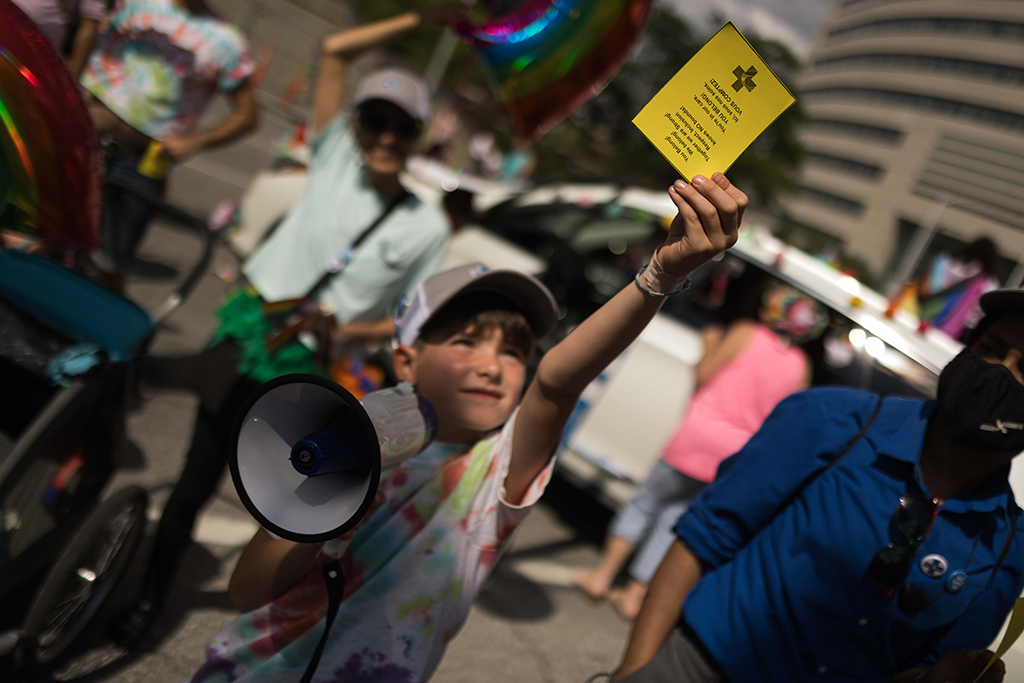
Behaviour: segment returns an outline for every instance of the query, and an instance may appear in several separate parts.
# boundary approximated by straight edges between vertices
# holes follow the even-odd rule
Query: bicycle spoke
[[[128,540],[138,529],[140,508],[136,502],[120,508],[117,512],[82,548],[85,552],[79,557],[77,565],[71,568],[55,592],[56,598],[44,617],[45,626],[37,632],[36,646],[41,658],[54,658],[66,649],[86,625],[85,621],[95,609],[94,602],[111,589],[111,575],[115,567],[124,566],[123,557]],[[74,669],[99,669],[89,654],[83,658],[76,658]]]
[[[61,608],[48,622],[39,639],[40,645],[47,646],[57,639],[58,635],[68,622],[88,600],[91,594],[90,584],[86,584],[78,588],[76,594],[56,605],[54,609]]]
[[[83,589],[76,595],[61,603],[56,607],[63,607],[66,605],[70,606],[62,609],[57,613],[53,619],[51,619],[48,625],[51,624],[65,614],[70,610],[73,611],[82,601],[83,597],[88,598],[86,591]]]
[[[132,527],[132,518],[131,509],[127,509],[121,513],[111,526],[111,530],[116,526],[121,527],[117,529],[116,536],[112,542],[103,547],[103,552],[97,562],[96,567],[96,574],[101,577],[104,576],[112,561],[122,546],[128,534]]]

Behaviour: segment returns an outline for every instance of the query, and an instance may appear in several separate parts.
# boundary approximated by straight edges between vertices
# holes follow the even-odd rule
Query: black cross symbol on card
[[[745,72],[741,66],[737,66],[732,73],[738,78],[732,85],[733,89],[738,93],[745,86],[748,92],[752,91],[756,86],[752,79],[757,73],[756,67],[752,66]]]

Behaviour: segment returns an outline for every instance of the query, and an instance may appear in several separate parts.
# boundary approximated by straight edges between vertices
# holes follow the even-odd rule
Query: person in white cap
[[[462,3],[446,3],[326,37],[314,93],[312,117],[313,143],[309,177],[303,196],[276,230],[247,262],[242,272],[267,302],[304,297],[323,274],[326,262],[344,253],[358,236],[390,208],[390,212],[357,249],[343,270],[322,287],[317,298],[332,311],[338,325],[338,334],[347,341],[387,340],[394,332],[392,307],[397,299],[440,266],[448,234],[448,221],[440,207],[417,200],[402,187],[398,177],[430,116],[429,90],[425,79],[402,68],[386,68],[369,73],[356,85],[350,111],[344,109],[350,59],[420,27],[449,26],[464,15]]]
[[[447,26],[462,16],[463,5],[454,2],[337,33],[326,38],[314,95],[312,156],[308,181],[302,198],[241,269],[250,285],[230,291],[217,315],[218,326],[208,351],[184,358],[147,358],[142,367],[142,380],[152,385],[182,386],[196,390],[201,398],[184,470],[163,510],[145,580],[143,596],[136,607],[116,622],[115,638],[125,645],[136,645],[156,618],[168,594],[190,539],[198,511],[209,501],[224,473],[233,422],[246,397],[259,383],[290,372],[322,372],[327,339],[310,334],[278,334],[269,313],[276,303],[305,299],[303,310],[315,309],[319,327],[333,325],[332,341],[358,344],[393,337],[395,303],[440,266],[448,235],[447,219],[440,207],[422,202],[406,191],[397,179],[430,113],[429,94],[424,78],[403,69],[389,68],[371,72],[356,87],[351,110],[344,110],[345,80],[351,58],[420,27]]]
[[[583,389],[640,334],[668,296],[683,290],[690,272],[735,243],[747,197],[718,173],[712,180],[696,175],[693,186],[680,181],[668,192],[680,211],[666,239],[637,278],[542,357],[531,385],[523,392],[535,339],[551,331],[557,319],[557,304],[549,291],[535,279],[512,271],[489,271],[481,265],[456,268],[431,277],[416,289],[399,316],[393,362],[397,378],[412,383],[437,414],[436,440],[428,450],[381,474],[379,508],[362,521],[341,561],[346,587],[316,672],[317,680],[419,682],[431,679],[449,643],[464,624],[472,604],[513,533],[543,493],[552,472],[556,448]],[[208,641],[207,660],[190,681],[299,681],[323,635],[328,598],[318,561],[320,546],[277,539],[261,528],[242,554],[229,583],[228,594],[243,615]]]

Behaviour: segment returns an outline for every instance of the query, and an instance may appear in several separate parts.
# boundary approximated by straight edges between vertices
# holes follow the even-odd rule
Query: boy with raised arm
[[[346,578],[345,593],[315,677],[324,681],[425,681],[431,677],[511,535],[544,491],[565,425],[583,389],[640,334],[667,296],[683,289],[690,272],[734,244],[747,197],[717,172],[711,180],[695,175],[692,186],[680,180],[668,192],[680,211],[650,263],[631,283],[544,356],[524,396],[525,371],[536,339],[552,330],[557,317],[555,299],[538,281],[519,273],[468,266],[438,274],[422,283],[399,318],[393,362],[398,378],[413,383],[438,412],[437,440],[432,447],[381,476],[382,505],[356,531],[341,564]],[[328,597],[317,562],[318,546],[277,539],[261,529],[246,548],[231,578],[229,594],[243,615],[210,640],[207,661],[191,680],[279,681],[293,683],[306,667],[323,632]]]

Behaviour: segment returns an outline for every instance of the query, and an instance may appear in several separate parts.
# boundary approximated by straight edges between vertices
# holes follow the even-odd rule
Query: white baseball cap
[[[368,100],[380,99],[390,102],[398,106],[415,119],[422,122],[429,120],[431,115],[429,88],[424,78],[409,70],[391,67],[378,70],[367,75],[358,83],[353,100],[353,106],[357,107]]]
[[[553,330],[558,319],[558,307],[555,299],[546,286],[533,277],[511,270],[490,270],[482,264],[476,263],[441,272],[423,281],[412,295],[403,300],[396,317],[397,340],[399,344],[411,345],[417,340],[424,325],[428,323],[439,310],[458,296],[470,293],[490,292],[513,304],[525,317],[536,338],[542,338]]]

